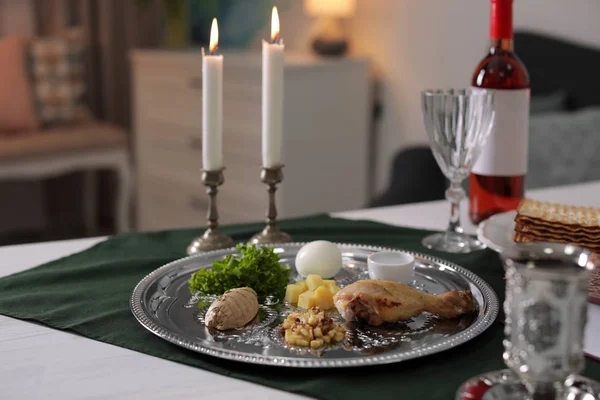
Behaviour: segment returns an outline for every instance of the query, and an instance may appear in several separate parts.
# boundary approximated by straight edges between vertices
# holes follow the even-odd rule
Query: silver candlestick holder
[[[283,174],[282,171],[283,165],[271,168],[263,167],[261,173],[261,181],[266,184],[269,195],[269,203],[266,215],[266,226],[262,231],[251,238],[250,243],[256,244],[275,243],[283,243],[291,241],[291,236],[288,234],[279,230],[276,225],[277,211],[276,207],[275,194],[277,189],[276,185],[282,182],[283,178]]]
[[[208,251],[232,247],[234,243],[233,239],[221,232],[218,228],[218,220],[217,199],[218,187],[224,183],[224,178],[223,169],[211,171],[202,170],[202,182],[206,187],[206,191],[209,196],[209,204],[207,213],[208,227],[204,234],[200,237],[194,239],[187,249],[187,254],[190,255]]]

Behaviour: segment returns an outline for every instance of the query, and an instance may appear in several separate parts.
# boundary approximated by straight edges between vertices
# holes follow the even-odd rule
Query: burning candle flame
[[[216,18],[213,18],[210,35],[210,41],[209,50],[211,54],[218,48],[218,44],[219,36],[217,20]]]
[[[274,6],[272,10],[271,25],[271,38],[272,42],[276,42],[279,38],[280,34],[280,27],[279,20],[278,11],[276,6]]]

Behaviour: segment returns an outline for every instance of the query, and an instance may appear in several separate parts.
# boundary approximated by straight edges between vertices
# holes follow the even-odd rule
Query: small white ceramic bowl
[[[394,251],[382,251],[368,256],[368,267],[369,277],[374,280],[384,280],[395,281],[400,283],[409,284],[413,281],[415,260],[413,256],[404,252]]]

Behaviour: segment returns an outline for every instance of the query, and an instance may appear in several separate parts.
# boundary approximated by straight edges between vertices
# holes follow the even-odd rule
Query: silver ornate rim
[[[335,243],[340,246],[370,251],[401,251],[423,259],[450,267],[471,281],[481,292],[485,300],[484,316],[480,317],[467,329],[443,342],[398,354],[385,354],[346,359],[304,359],[289,357],[275,357],[258,354],[252,355],[233,350],[213,349],[189,340],[171,331],[156,323],[146,312],[142,304],[142,294],[156,276],[171,268],[175,268],[190,260],[211,256],[225,255],[236,249],[231,248],[207,252],[178,259],[159,268],[144,277],[136,286],[131,297],[130,306],[133,314],[140,324],[154,334],[167,341],[190,350],[207,355],[247,363],[285,367],[308,368],[332,368],[387,364],[418,358],[447,350],[469,341],[484,332],[495,320],[499,311],[499,301],[497,295],[489,284],[476,274],[458,265],[439,258],[424,254],[407,250],[367,245]],[[283,243],[263,244],[267,246],[280,247],[284,246],[290,248],[303,246],[308,242]]]

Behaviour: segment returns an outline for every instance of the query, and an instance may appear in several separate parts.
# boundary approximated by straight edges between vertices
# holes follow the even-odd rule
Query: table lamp
[[[340,56],[346,53],[348,46],[347,36],[341,23],[342,18],[349,18],[353,16],[356,6],[356,0],[304,0],[304,8],[307,15],[317,17],[318,21],[316,26],[312,44],[313,50],[320,55],[331,56]]]

